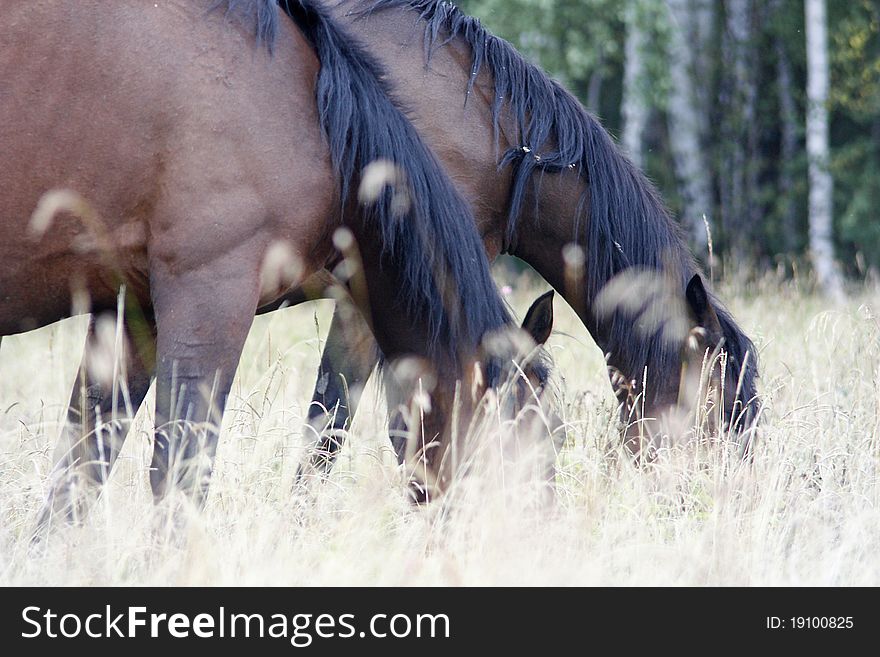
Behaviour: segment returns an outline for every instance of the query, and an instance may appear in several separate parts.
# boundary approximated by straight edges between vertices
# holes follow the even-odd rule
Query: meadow
[[[330,478],[296,491],[293,478],[305,448],[302,427],[333,302],[314,302],[256,319],[248,341],[225,416],[215,473],[206,510],[189,513],[180,535],[172,539],[159,533],[148,481],[151,417],[142,407],[105,493],[84,524],[56,531],[39,554],[29,550],[29,532],[44,494],[47,475],[85,335],[86,321],[79,317],[24,335],[4,338],[0,352],[0,585],[880,585],[880,291],[869,285],[853,289],[846,304],[833,308],[799,282],[767,278],[757,283],[720,285],[721,296],[759,348],[764,416],[753,462],[742,465],[736,445],[723,442],[677,444],[662,452],[655,463],[636,468],[619,447],[615,402],[607,381],[602,355],[563,301],[557,297],[555,332],[547,343],[554,359],[558,412],[565,422],[566,440],[558,459],[556,504],[536,507],[531,483],[490,476],[463,484],[451,503],[415,508],[405,500],[405,482],[387,439],[384,401],[374,380],[368,385],[349,439]],[[529,276],[501,272],[498,277],[519,316],[545,287]],[[486,427],[478,438],[491,443],[503,439],[507,426]]]

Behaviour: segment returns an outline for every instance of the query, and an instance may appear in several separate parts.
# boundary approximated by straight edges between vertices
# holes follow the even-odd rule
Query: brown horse
[[[715,423],[742,437],[743,449],[749,444],[760,405],[756,390],[757,369],[755,348],[730,315],[704,287],[698,268],[654,188],[622,154],[599,123],[562,87],[451,3],[437,0],[321,0],[386,67],[413,122],[476,209],[477,225],[490,259],[507,252],[529,263],[568,301],[605,355],[614,391],[620,401],[627,446],[638,453],[646,437],[658,438],[663,418],[680,409],[686,393],[681,374],[683,366],[699,379],[705,354],[716,355],[709,377],[717,391]],[[313,466],[329,468],[358,400],[358,391],[377,361],[369,330],[350,321],[344,327],[333,317],[309,417],[317,434]]]
[[[481,338],[511,323],[494,286],[470,209],[391,98],[380,65],[354,45],[322,9],[306,1],[285,3],[286,19],[272,2],[191,0],[187,2],[34,0],[0,7],[0,141],[3,151],[0,190],[0,335],[25,331],[82,312],[123,317],[119,374],[128,382],[127,389],[88,364],[99,337],[91,330],[41,525],[55,513],[69,514],[75,509],[69,491],[106,479],[125,433],[114,425],[123,407],[137,408],[156,375],[155,444],[150,479],[157,500],[176,487],[203,501],[216,447],[219,420],[255,310],[315,273],[345,261],[376,340],[389,360],[412,354],[433,364],[433,411],[425,419],[425,440],[451,434],[456,380],[464,377],[466,389],[495,385],[500,367],[481,351]],[[376,160],[406,185],[366,181],[365,167]],[[475,402],[467,394],[457,401],[463,427]],[[471,381],[475,362],[483,372],[479,380]]]

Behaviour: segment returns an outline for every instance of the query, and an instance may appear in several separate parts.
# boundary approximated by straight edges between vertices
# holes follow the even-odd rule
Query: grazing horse
[[[413,122],[471,202],[489,259],[506,252],[525,260],[565,298],[606,356],[613,389],[619,400],[626,444],[635,453],[662,431],[661,420],[684,405],[682,379],[693,379],[708,352],[710,388],[724,392],[716,398],[716,423],[749,444],[760,406],[756,390],[756,349],[731,316],[707,290],[693,258],[653,186],[620,151],[600,124],[568,91],[522,57],[509,43],[493,35],[450,2],[435,0],[321,0],[386,67]],[[334,316],[324,351],[309,420],[318,433],[313,464],[325,468],[331,465],[342,433],[357,405],[359,389],[376,362],[369,331],[350,322],[344,329]],[[329,411],[330,432],[324,430],[325,412]]]
[[[215,453],[220,419],[254,312],[315,273],[345,260],[359,283],[355,297],[388,361],[413,355],[431,363],[434,377],[433,412],[425,416],[424,440],[444,442],[455,429],[462,433],[475,402],[466,394],[454,404],[457,379],[469,390],[496,386],[502,368],[481,350],[481,339],[512,324],[492,280],[472,212],[393,99],[382,65],[355,45],[321,7],[308,0],[284,3],[284,14],[269,0],[190,0],[186,2],[34,0],[0,7],[0,141],[4,154],[0,190],[0,335],[27,331],[78,312],[121,317],[116,377],[89,365],[99,339],[93,322],[39,527],[56,514],[69,516],[78,510],[70,489],[93,489],[108,476],[125,432],[113,428],[121,408],[136,409],[156,376],[155,440],[149,481],[157,501],[177,487],[203,503]],[[403,184],[366,180],[365,168],[378,162]],[[437,449],[427,466],[437,472],[443,452]]]

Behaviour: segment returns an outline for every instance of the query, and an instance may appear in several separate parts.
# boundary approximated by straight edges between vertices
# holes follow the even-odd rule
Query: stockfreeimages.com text
[[[88,614],[74,613],[59,613],[36,606],[24,607],[21,616],[28,630],[22,632],[22,638],[73,638],[77,637],[102,638],[144,638],[149,637],[196,638],[266,638],[287,639],[294,647],[307,647],[317,638],[441,638],[450,638],[450,620],[446,614],[374,614],[361,626],[354,614],[318,614],[302,613],[290,615],[281,613],[265,614],[230,613],[222,606],[212,613],[187,614],[183,613],[155,613],[142,606],[125,607],[123,611],[113,609],[107,604],[102,612]]]

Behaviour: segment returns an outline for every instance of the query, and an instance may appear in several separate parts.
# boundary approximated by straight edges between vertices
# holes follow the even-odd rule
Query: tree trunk
[[[797,111],[793,88],[794,86],[791,61],[781,37],[775,37],[775,48],[777,59],[777,83],[779,102],[780,136],[780,157],[778,191],[781,215],[784,248],[788,254],[794,254],[799,250],[797,212],[793,196],[794,184],[792,165],[796,158],[799,147],[798,122]]]
[[[726,238],[735,259],[742,260],[753,254],[756,226],[759,220],[756,210],[756,164],[755,160],[757,87],[755,55],[753,43],[753,18],[754,6],[752,0],[727,0],[726,29],[723,46],[723,59],[727,66],[721,94],[723,151],[720,178],[722,216]]]
[[[832,214],[833,181],[829,169],[828,101],[829,75],[825,0],[805,0],[805,17],[807,60],[807,102],[806,143],[809,166],[809,231],[810,253],[818,284],[824,293],[837,301],[843,297],[841,277],[834,258]]]
[[[668,103],[668,117],[670,144],[676,175],[679,181],[683,205],[682,222],[697,253],[705,254],[709,242],[703,217],[710,219],[712,215],[712,194],[708,160],[702,145],[703,137],[701,130],[705,123],[705,104],[700,102],[694,83],[694,75],[696,71],[697,51],[693,40],[698,31],[695,21],[697,16],[687,0],[667,0],[670,29],[668,53],[671,88]]]
[[[588,86],[587,97],[586,101],[588,110],[597,116],[601,116],[601,98],[603,81],[604,55],[600,50],[598,58],[597,66],[590,76]]]
[[[640,167],[644,167],[643,150],[644,136],[649,114],[649,110],[646,102],[644,64],[645,45],[646,39],[637,1],[631,1],[628,6],[626,16],[626,30],[623,93],[621,112],[623,124],[622,144],[633,163]]]
[[[712,70],[714,63],[711,50],[716,40],[715,36],[716,28],[715,24],[717,0],[691,0],[692,24],[693,31],[688,35],[694,47],[694,73],[697,80],[707,81],[711,79]],[[697,95],[702,101],[704,107],[708,107],[710,100],[710,84],[697,85]]]

